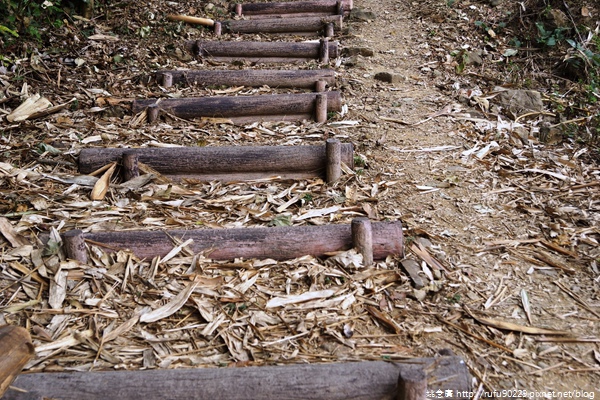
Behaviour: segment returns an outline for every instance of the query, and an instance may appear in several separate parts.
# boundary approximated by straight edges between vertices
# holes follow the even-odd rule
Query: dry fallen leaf
[[[102,176],[95,184],[91,193],[90,198],[92,201],[99,200],[103,200],[107,192],[110,185],[110,182],[112,175],[116,168],[117,163],[112,163],[112,165]]]

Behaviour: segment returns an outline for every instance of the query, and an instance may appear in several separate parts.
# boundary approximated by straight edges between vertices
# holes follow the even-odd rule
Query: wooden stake
[[[123,181],[128,181],[134,178],[139,176],[138,158],[138,154],[134,151],[130,150],[126,150],[123,154],[122,159],[122,171]]]
[[[163,72],[162,75],[162,83],[163,87],[168,88],[173,86],[173,74],[169,72]]]
[[[146,105],[147,119],[148,123],[152,123],[156,121],[159,117],[160,109],[159,105],[155,103],[151,104]],[[140,111],[139,109],[138,112]]]
[[[326,182],[331,184],[337,181],[341,176],[341,142],[337,139],[331,138],[326,140]]]
[[[423,369],[419,367],[420,368],[413,368],[401,370],[399,375],[397,400],[426,400],[427,384],[427,377]]]
[[[316,95],[315,106],[315,118],[316,122],[321,123],[325,123],[327,120],[327,97],[326,93],[319,93]]]
[[[351,226],[352,228],[352,237],[354,246],[359,253],[363,256],[363,263],[365,267],[367,267],[373,264],[373,245],[372,228],[370,220],[365,217],[360,217],[352,220]]]
[[[88,261],[87,253],[83,233],[80,229],[76,229],[66,232],[63,236],[66,256],[70,259],[75,260],[85,265]]]
[[[236,86],[259,87],[267,85],[273,88],[286,88],[290,87],[297,88],[313,89],[316,81],[322,81],[326,84],[331,85],[335,84],[335,73],[334,69],[324,68],[323,69],[305,70],[251,69],[233,70],[165,70],[156,72],[157,81],[163,81],[163,86],[167,87],[164,82],[164,76],[170,75],[173,83],[197,84],[203,86]]]
[[[324,27],[324,36],[329,38],[334,36],[334,24],[332,23],[326,23]]]
[[[29,332],[25,328],[9,325],[0,326],[0,398],[3,398],[3,396],[13,381],[21,371],[23,367],[30,359],[34,353],[34,349]]]
[[[318,92],[325,92],[327,86],[327,82],[323,80],[320,80],[316,82],[315,87],[315,91]]]
[[[241,17],[243,14],[243,5],[241,3],[237,3],[236,5],[235,3],[235,12],[236,16]]]
[[[221,36],[222,34],[222,23],[220,22],[215,22],[214,27],[214,34],[217,36]]]
[[[167,15],[167,19],[173,21],[182,21],[187,23],[194,24],[202,25],[211,27],[215,25],[215,21],[211,19],[195,17],[183,15],[177,15],[169,14],[171,15]]]
[[[329,39],[330,38],[326,37],[320,40],[319,56],[319,61],[323,64],[328,64],[329,62],[330,55],[329,50],[330,49],[329,44]]]

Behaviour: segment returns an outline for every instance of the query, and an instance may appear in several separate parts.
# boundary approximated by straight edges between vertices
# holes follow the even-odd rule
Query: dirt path
[[[505,82],[493,70],[499,51],[491,51],[472,34],[477,17],[500,11],[485,2],[458,2],[451,7],[442,1],[403,2],[383,1],[355,1],[355,7],[375,14],[349,23],[349,32],[339,39],[347,50],[373,50],[373,56],[345,56],[336,68],[347,114],[333,116],[329,124],[267,124],[242,127],[184,121],[166,117],[152,126],[141,124],[130,114],[126,100],[136,97],[207,95],[219,90],[180,87],[164,90],[145,78],[158,68],[219,68],[223,66],[197,62],[180,50],[182,40],[213,37],[209,32],[164,21],[161,10],[202,15],[220,10],[225,4],[155,2],[143,9],[129,3],[106,8],[95,22],[75,21],[44,50],[30,52],[1,82],[14,97],[7,107],[14,110],[24,80],[30,93],[39,92],[59,105],[75,97],[78,104],[46,119],[10,125],[3,119],[4,162],[14,165],[15,171],[3,164],[3,213],[23,236],[36,243],[36,249],[12,249],[3,256],[2,267],[9,277],[0,280],[2,308],[40,300],[26,309],[0,313],[0,321],[34,327],[36,347],[79,332],[92,335],[69,352],[41,353],[28,367],[30,371],[102,368],[140,368],[149,351],[155,358],[150,367],[311,362],[432,356],[447,348],[464,358],[472,372],[476,391],[526,390],[535,397],[552,398],[540,391],[578,391],[600,395],[599,188],[600,168],[589,162],[584,149],[571,142],[553,146],[542,145],[537,138],[542,114],[514,123],[493,105],[492,87]],[[182,254],[164,265],[95,253],[93,273],[68,263],[59,253],[37,251],[36,237],[52,228],[62,232],[77,227],[89,230],[210,227],[232,228],[288,222],[310,209],[324,209],[336,205],[361,210],[303,221],[313,224],[348,222],[354,212],[379,220],[402,220],[406,228],[407,258],[418,261],[425,287],[418,291],[398,259],[380,263],[377,269],[401,272],[390,282],[370,278],[353,283],[354,274],[318,260],[306,259],[275,265],[245,261],[224,267]],[[191,183],[181,192],[159,182],[129,191],[113,187],[104,202],[89,202],[90,186],[64,177],[78,174],[74,162],[81,147],[186,145],[193,146],[320,143],[329,136],[352,142],[366,164],[331,188],[319,181],[218,184]],[[315,306],[315,310],[294,308],[270,314],[253,307],[271,296],[332,287],[354,290],[352,306]],[[170,319],[157,324],[128,323],[146,306],[156,308],[184,290],[193,262],[202,272],[207,288]],[[69,273],[69,290],[48,306],[48,287],[39,283],[61,276],[59,266]],[[364,304],[377,305],[397,322],[402,333],[392,334],[364,312]],[[455,53],[483,50],[483,65],[467,65],[459,76]],[[57,315],[43,311],[62,307],[85,308],[90,315]],[[276,342],[295,332],[312,332],[307,338],[290,340],[276,348],[258,344]],[[41,269],[47,274],[18,286],[13,282],[25,272]],[[346,325],[361,334],[350,341],[333,332]],[[250,317],[265,336],[257,338],[245,324]],[[283,212],[275,211],[296,195],[303,197]],[[115,36],[120,40],[85,38],[91,33]],[[264,89],[241,89],[240,94],[269,93]],[[387,73],[391,83],[375,78],[378,73]],[[117,326],[124,330],[120,338],[110,334]],[[553,335],[536,329],[560,330]],[[104,351],[93,347],[102,340]]]
[[[400,217],[417,236],[427,235],[433,244],[431,250],[452,271],[439,293],[431,293],[419,306],[413,303],[408,308],[434,314],[459,325],[480,339],[469,337],[432,316],[421,315],[413,319],[413,344],[418,351],[430,355],[442,346],[448,346],[464,357],[486,390],[526,389],[531,391],[578,390],[599,393],[598,343],[554,343],[549,337],[487,327],[462,314],[467,307],[495,320],[567,331],[576,336],[598,336],[598,249],[596,241],[589,242],[583,237],[593,232],[598,237],[598,193],[596,189],[572,190],[575,181],[597,183],[598,167],[578,160],[569,146],[549,147],[539,144],[533,132],[525,143],[514,139],[516,129],[477,130],[483,119],[495,124],[494,115],[484,115],[475,107],[458,103],[459,90],[487,90],[496,82],[486,82],[480,86],[476,78],[455,74],[450,52],[475,43],[459,17],[473,7],[483,16],[493,8],[484,2],[461,3],[458,10],[433,2],[381,2],[357,4],[377,14],[376,21],[360,24],[350,45],[373,47],[376,55],[361,67],[350,68],[343,76],[362,89],[357,97],[349,96],[350,118],[362,119],[365,127],[353,130],[370,162],[369,175],[375,179],[398,181],[398,185],[380,197],[379,209],[384,215]],[[496,140],[499,149],[480,158],[463,153],[470,149],[479,150]],[[397,75],[397,83],[390,85],[374,79],[375,74],[382,71]],[[524,311],[522,295],[525,291],[531,306],[530,320]],[[426,334],[424,327],[443,326],[443,333]],[[484,344],[483,337],[511,350],[506,351]],[[548,247],[547,243],[558,245],[563,252]],[[562,270],[547,265],[553,259]],[[381,117],[404,121],[397,124]],[[587,301],[591,308],[586,310],[581,301]]]

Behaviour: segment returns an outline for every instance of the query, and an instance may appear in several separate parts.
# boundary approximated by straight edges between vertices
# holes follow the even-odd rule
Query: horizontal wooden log
[[[338,5],[345,15],[349,14],[353,7],[353,0],[313,0],[311,1],[283,2],[240,3],[234,5],[231,11],[235,10],[236,5],[241,5],[241,14],[250,18],[266,14],[302,14],[317,13],[321,14],[334,15],[338,14]]]
[[[337,31],[342,29],[342,15],[332,15],[334,16],[301,17],[279,18],[244,20],[233,20],[221,21],[224,31],[234,33],[296,33],[303,32],[307,33],[322,34],[326,25],[331,23]]]
[[[396,399],[399,374],[418,367],[428,372],[429,390],[451,394],[443,399],[467,399],[471,388],[469,374],[464,362],[458,357],[413,358],[405,363],[380,361],[325,364],[305,364],[235,368],[206,368],[130,371],[36,373],[19,376],[14,385],[19,390],[9,390],[3,400],[40,400],[44,398],[59,398],[63,400],[102,400],[106,399],[155,400],[169,399],[174,400],[200,399],[223,400],[271,400],[275,399],[306,400],[385,400]]]
[[[179,238],[183,241],[193,238],[193,243],[188,247],[196,253],[204,252],[208,258],[219,260],[231,260],[239,257],[247,258],[287,260],[307,255],[319,257],[334,252],[347,250],[353,247],[350,224],[334,224],[333,225],[260,228],[179,230],[159,231],[113,231],[84,233],[84,238],[87,242],[103,246],[108,253],[116,249],[131,250],[137,257],[150,259],[159,256],[164,257],[175,246],[171,238]],[[385,259],[388,255],[402,255],[404,252],[402,226],[400,222],[373,222],[372,227],[373,258],[377,260]]]
[[[34,354],[34,349],[29,332],[25,329],[21,327],[10,325],[0,326],[0,399],[13,381],[18,375],[23,367]]]
[[[152,105],[156,104],[159,108],[182,118],[197,118],[201,117],[218,118],[226,118],[244,116],[277,115],[283,115],[309,113],[314,113],[317,93],[301,93],[295,94],[258,95],[254,96],[219,96],[170,99],[160,99],[134,100],[132,107],[133,112],[137,113]],[[328,91],[327,98],[328,112],[340,111],[342,105],[340,92],[335,91]]]
[[[199,40],[195,41],[189,41],[184,44],[193,54],[205,58],[225,58],[242,59],[246,58],[257,59],[271,58],[282,59],[318,59],[320,52],[320,44],[318,41],[310,42],[257,42],[245,41],[241,42],[225,41],[208,41]],[[329,55],[331,59],[339,57],[339,43],[334,41],[329,43]]]
[[[223,180],[229,177],[235,178],[249,176],[253,179],[275,176],[300,176],[302,180],[308,176],[325,178],[327,159],[325,145],[312,145],[308,146],[229,146],[207,147],[149,148],[124,149],[120,148],[92,148],[82,149],[78,158],[79,171],[83,174],[88,174],[114,161],[120,161],[126,152],[137,155],[138,161],[148,165],[165,176],[183,177],[200,180]],[[353,169],[353,144],[341,144],[341,161]]]
[[[163,70],[156,72],[157,81],[168,87],[164,81],[164,76],[170,75],[172,80],[171,85],[177,83],[184,83],[205,86],[236,86],[259,87],[266,85],[273,88],[299,88],[314,89],[317,81],[324,81],[329,85],[335,84],[335,73],[333,69],[297,70],[258,70]]]

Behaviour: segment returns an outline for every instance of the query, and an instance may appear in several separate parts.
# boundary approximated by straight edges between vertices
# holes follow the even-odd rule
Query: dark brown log
[[[126,181],[135,178],[139,176],[139,168],[138,164],[139,158],[138,154],[134,151],[130,150],[123,151],[122,160],[122,172],[123,180]]]
[[[335,0],[313,0],[311,1],[283,2],[263,3],[253,3],[235,4],[236,11],[240,5],[239,15],[243,15],[252,18],[264,14],[274,14],[317,13],[329,15],[339,14],[339,6],[344,12],[344,14],[349,14],[353,7],[353,0],[343,0],[339,2]]]
[[[331,16],[311,17],[270,18],[266,19],[242,20],[232,20],[222,21],[223,30],[233,33],[300,33],[321,35],[324,31],[327,24],[332,24],[335,29],[342,29],[342,16],[338,15]]]
[[[158,103],[156,99],[134,100],[132,107],[133,112],[136,113],[154,104],[160,109],[182,118],[197,118],[201,117],[218,118],[227,118],[243,116],[280,115],[314,113],[317,93],[300,93],[298,94],[284,94],[249,96],[222,96],[191,98],[163,99]],[[341,94],[336,91],[328,91],[327,98],[328,111],[341,111]]]
[[[325,123],[327,120],[327,96],[325,92],[321,92],[316,95],[315,118],[316,122],[321,123]]]
[[[66,232],[63,236],[64,247],[67,258],[78,261],[81,263],[86,264],[88,260],[86,248],[82,230],[77,229]]]
[[[188,41],[186,46],[192,53],[201,57],[217,59],[221,58],[230,59],[240,59],[244,58],[261,60],[267,58],[273,58],[277,60],[293,59],[292,60],[318,59],[320,52],[320,42],[252,42],[246,41],[242,42],[224,41]],[[337,58],[339,55],[339,42],[329,42],[329,54],[330,58]]]
[[[451,395],[443,399],[468,399],[471,388],[469,374],[464,362],[458,357],[410,359],[407,363],[378,361],[325,364],[305,364],[235,368],[202,368],[131,371],[37,373],[20,375],[13,385],[23,391],[9,390],[3,400],[40,400],[44,398],[59,398],[63,400],[102,400],[106,399],[157,400],[167,399],[176,400],[200,399],[223,400],[269,400],[278,399],[301,400],[388,400],[397,399],[398,373],[417,367],[428,371],[431,382],[429,389],[435,391],[452,391]]]
[[[363,256],[363,266],[369,266],[373,264],[373,246],[372,227],[370,219],[363,217],[353,219],[351,224],[352,232],[352,238],[354,246],[358,252]]]
[[[113,231],[84,233],[84,238],[91,243],[104,247],[107,252],[130,249],[138,258],[153,258],[157,256],[165,256],[174,246],[172,238],[178,238],[182,240],[193,239],[193,243],[188,246],[195,253],[205,253],[208,258],[218,260],[231,260],[238,257],[249,258],[286,260],[308,255],[319,257],[329,253],[347,250],[353,247],[350,225],[337,225],[279,227],[267,228],[213,229],[157,231]],[[401,222],[372,222],[373,236],[373,258],[379,260],[391,255],[404,254],[402,227]]]
[[[330,85],[335,84],[335,73],[333,69],[299,70],[258,70],[163,70],[156,73],[157,81],[162,82],[163,87],[168,87],[166,80],[167,75],[171,77],[171,85],[174,83],[182,83],[195,84],[205,86],[238,86],[259,87],[267,85],[273,88],[290,88],[288,87],[313,89],[317,81],[322,81]]]
[[[182,177],[200,180],[229,180],[255,179],[276,176],[299,179],[319,177],[326,178],[326,145],[311,145],[309,146],[230,146],[208,147],[154,148],[123,149],[119,148],[86,148],[81,150],[78,161],[80,174],[88,174],[112,162],[118,161],[127,150],[137,155],[139,161],[148,165],[160,173],[176,181]],[[353,169],[353,144],[340,144],[341,161]]]
[[[18,375],[23,367],[30,359],[34,353],[34,348],[28,331],[25,328],[9,325],[0,326],[0,399]]]
[[[341,162],[346,162],[346,158],[342,156],[342,145],[338,139],[332,139],[327,139],[326,144],[326,183],[333,183],[337,181],[341,176]],[[351,163],[353,166],[353,161]]]
[[[427,376],[422,368],[415,368],[413,369],[409,369],[401,370],[399,374],[397,400],[426,400],[427,386]]]

